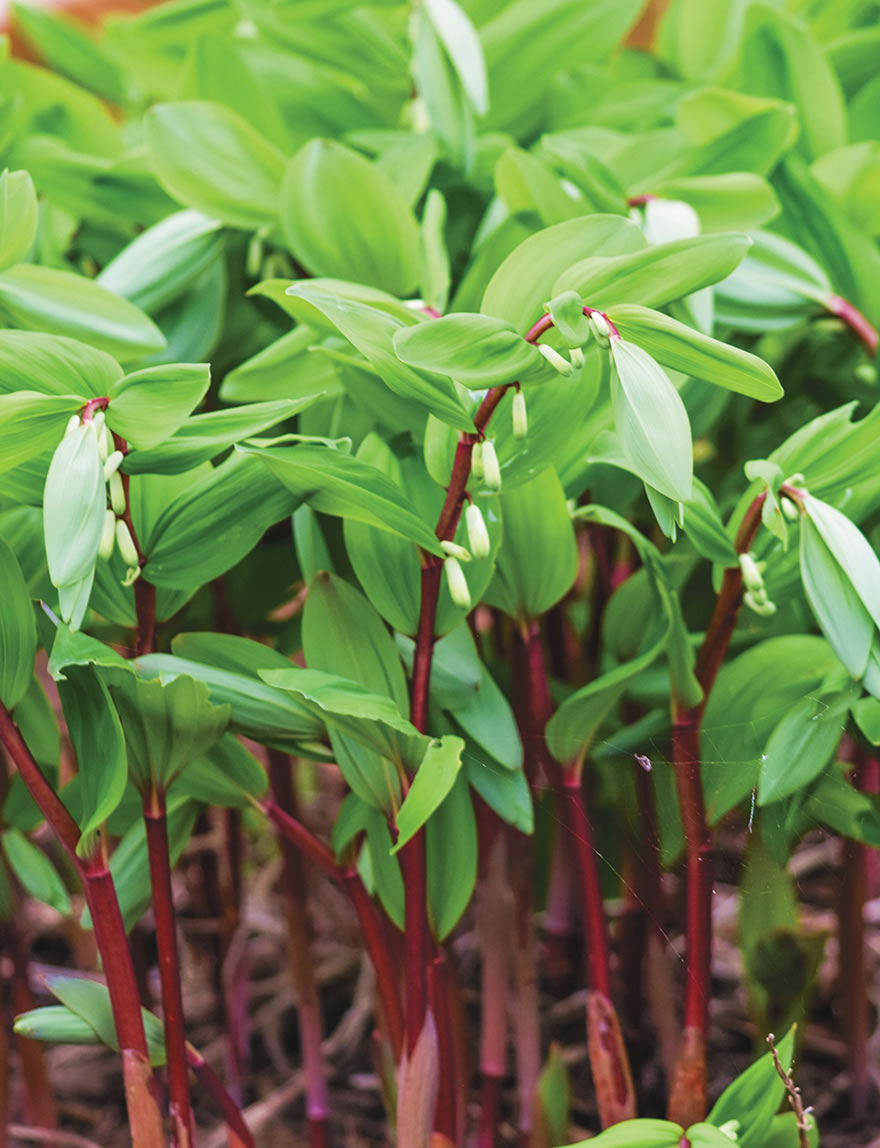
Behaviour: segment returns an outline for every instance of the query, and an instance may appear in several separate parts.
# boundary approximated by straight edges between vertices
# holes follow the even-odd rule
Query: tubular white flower
[[[467,507],[465,513],[465,519],[470,551],[475,559],[485,559],[490,555],[491,545],[488,531],[480,508],[474,503],[470,503]]]
[[[464,547],[450,540],[441,540],[440,545],[446,555],[460,561],[467,562],[471,561],[472,554]]]
[[[109,481],[112,475],[117,472],[123,460],[124,456],[120,450],[114,450],[105,460],[103,469],[105,480]]]
[[[128,567],[139,567],[139,557],[130,532],[128,527],[124,520],[120,519],[116,523],[116,538],[121,557]]]
[[[80,419],[79,415],[74,415],[70,417],[65,428],[64,437],[68,437],[80,424]]]
[[[104,525],[98,552],[99,557],[104,560],[109,560],[112,555],[116,537],[116,517],[112,509],[107,509],[105,516]]]
[[[502,481],[500,467],[494,445],[491,440],[485,440],[482,445],[483,481],[488,488],[496,491],[501,489]]]
[[[469,610],[472,604],[469,590],[464,573],[457,559],[453,557],[449,557],[444,560],[444,569],[451,598],[454,604],[462,608]]]
[[[572,363],[567,360],[558,352],[545,344],[538,344],[537,348],[549,365],[553,367],[556,371],[564,376],[572,375],[573,369]]]
[[[748,590],[755,594],[759,594],[764,592],[764,581],[757,563],[750,553],[742,553],[739,557],[740,566],[744,583]]]
[[[521,440],[527,437],[528,429],[528,422],[525,395],[520,389],[514,392],[512,407],[512,430],[515,438]]]
[[[574,369],[581,369],[584,365],[584,354],[582,348],[579,347],[569,348],[569,358]]]
[[[471,457],[471,474],[476,481],[483,481],[484,475],[482,442],[477,441],[473,446]]]
[[[116,515],[120,516],[124,514],[126,509],[126,502],[123,483],[121,476],[117,470],[110,475],[108,482],[108,486],[111,506]]]

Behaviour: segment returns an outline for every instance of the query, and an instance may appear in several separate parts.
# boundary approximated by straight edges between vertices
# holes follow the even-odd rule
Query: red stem
[[[577,864],[581,879],[582,911],[587,953],[588,981],[590,988],[610,997],[611,987],[609,952],[601,886],[591,825],[587,812],[580,773],[575,770],[566,770],[563,776],[562,789],[563,810],[567,829],[575,844]]]
[[[306,1104],[312,1148],[325,1148],[328,1142],[329,1098],[321,1046],[323,1034],[320,1004],[311,954],[312,938],[307,910],[308,886],[301,853],[288,838],[282,836],[280,841],[284,870],[284,897],[287,922],[288,955],[292,979],[297,997],[297,1015],[306,1083]],[[271,786],[277,802],[294,816],[298,813],[289,755],[276,750],[269,750],[268,757]]]
[[[162,790],[154,787],[149,794],[145,794],[143,807],[156,933],[162,1001],[169,1095],[169,1107],[172,1120],[172,1143],[179,1148],[188,1148],[195,1144],[195,1129],[190,1097],[186,1055],[186,1041],[176,917],[173,901],[165,796]]]
[[[148,1051],[135,975],[113,880],[101,849],[86,862],[79,858],[76,851],[80,836],[78,826],[31,754],[8,710],[0,702],[0,739],[39,808],[73,861],[82,880],[93,923],[94,934],[106,974],[113,1016],[122,1057],[129,1117],[134,1148],[162,1148],[165,1142]]]
[[[496,831],[482,856],[485,870],[478,887],[479,922],[482,954],[481,981],[481,1031],[480,1066],[482,1085],[482,1098],[477,1148],[494,1148],[500,1115],[501,1083],[506,1072],[507,1054],[507,1015],[510,973],[508,956],[510,931],[510,897],[506,878],[507,842],[506,833]],[[487,811],[486,816],[498,820],[494,813]],[[481,846],[485,843],[486,834],[481,836]]]
[[[215,1102],[222,1114],[230,1134],[230,1148],[238,1148],[239,1143],[244,1148],[256,1148],[255,1140],[238,1106],[226,1090],[214,1071],[198,1050],[188,1043],[186,1049],[187,1064],[196,1077],[200,1084]]]
[[[533,871],[534,850],[531,841],[514,832],[511,836],[511,883],[513,890],[513,911],[514,975],[516,1002],[514,1017],[514,1041],[516,1065],[518,1104],[519,1143],[524,1146],[532,1144],[536,1091],[541,1069],[541,1055],[537,941],[534,912]]]
[[[366,890],[354,866],[340,866],[329,848],[296,819],[285,812],[271,798],[259,803],[259,807],[283,836],[304,853],[307,858],[327,875],[344,887],[356,911],[365,945],[377,975],[377,986],[396,1062],[401,1058],[404,1040],[404,1023],[390,946],[374,902]]]
[[[16,1042],[26,1093],[26,1113],[29,1123],[35,1127],[53,1129],[57,1127],[56,1110],[44,1054],[45,1046],[39,1041],[17,1035]],[[0,925],[0,937],[5,932],[8,950],[13,969],[13,1007],[16,1015],[31,1011],[35,1006],[35,1000],[30,988],[28,960],[28,954],[20,931],[14,919],[5,926]]]
[[[827,309],[844,323],[862,344],[867,353],[872,359],[876,356],[878,347],[878,333],[866,317],[848,301],[837,295],[831,295],[826,303]]]

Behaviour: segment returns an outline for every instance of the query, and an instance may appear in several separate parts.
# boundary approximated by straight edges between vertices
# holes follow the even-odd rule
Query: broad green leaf
[[[149,317],[128,301],[83,276],[51,267],[20,264],[0,273],[0,312],[7,325],[80,339],[122,361],[128,361],[162,349],[165,345],[164,336]]]
[[[76,632],[60,623],[55,631],[48,664],[49,673],[56,682],[65,680],[64,669],[69,666],[95,666],[100,667],[102,679],[107,682],[113,681],[118,674],[127,675],[134,673],[133,665],[115,650],[100,640],[82,632]]]
[[[623,338],[636,344],[664,366],[765,402],[775,401],[782,396],[782,388],[772,368],[757,356],[709,337],[661,313],[637,305],[618,305],[608,309],[608,316],[618,329]]]
[[[396,816],[397,837],[394,853],[404,846],[428,820],[450,792],[461,768],[464,743],[460,738],[446,736],[429,741],[427,745],[413,781]]]
[[[32,246],[37,233],[38,217],[38,205],[32,178],[26,171],[7,171],[0,173],[0,271],[6,270],[26,257]]]
[[[656,1119],[635,1119],[622,1122],[602,1132],[588,1141],[583,1141],[568,1148],[617,1148],[679,1148],[685,1131],[678,1125],[668,1121]]]
[[[539,370],[546,376],[545,364],[536,346],[527,342],[507,321],[477,314],[453,314],[412,327],[398,329],[393,338],[394,349],[400,359],[409,365],[448,375],[469,388],[478,390],[493,386],[512,383],[525,374],[533,375]]]
[[[513,771],[501,768],[484,757],[468,754],[465,761],[465,770],[469,783],[500,818],[523,834],[530,835],[534,832],[534,814],[530,789],[522,769]]]
[[[850,706],[857,694],[849,690],[837,699],[824,700],[813,695],[802,698],[782,718],[769,738],[762,759],[758,790],[758,805],[765,806],[808,787],[830,762],[837,748]]]
[[[368,304],[330,294],[309,284],[291,286],[286,293],[296,299],[304,300],[347,339],[365,358],[391,390],[409,400],[414,401],[456,429],[473,431],[473,422],[449,378],[430,371],[417,371],[401,362],[394,351],[393,340],[396,333],[408,326],[402,319]]]
[[[448,303],[451,276],[449,254],[445,236],[447,213],[446,201],[435,187],[428,192],[421,223],[421,291],[426,304],[441,312],[445,311]]]
[[[798,1136],[797,1115],[793,1112],[786,1112],[774,1117],[770,1124],[769,1129],[761,1142],[761,1148],[791,1148],[797,1141]],[[820,1138],[815,1118],[812,1113],[807,1113],[807,1119],[809,1126],[807,1134],[809,1148],[819,1148]]]
[[[497,554],[495,576],[486,594],[486,601],[503,609],[517,619],[538,618],[557,603],[572,587],[577,571],[578,559],[575,534],[562,486],[554,469],[549,468],[530,481],[510,491],[503,490],[500,499],[504,527],[501,546]]]
[[[336,449],[314,446],[273,446],[261,448],[251,446],[238,448],[247,455],[259,458],[276,478],[301,501],[308,501],[313,508],[320,512],[364,522],[399,535],[435,554],[443,553],[432,529],[407,502],[400,488],[377,469]]]
[[[213,459],[231,446],[272,427],[294,415],[324,396],[320,393],[289,400],[281,400],[250,404],[240,407],[206,412],[188,418],[181,424],[170,438],[151,448],[131,451],[126,455],[122,468],[126,473],[179,474]]]
[[[875,625],[870,612],[850,578],[826,543],[820,530],[807,515],[801,518],[800,565],[801,577],[808,601],[821,630],[853,678],[860,678],[866,670]]]
[[[122,251],[103,268],[96,281],[105,288],[128,299],[138,307],[151,313],[161,309],[185,293],[214,262],[223,246],[220,231],[222,225],[218,220],[191,209],[174,213],[135,237]]]
[[[695,146],[670,161],[661,174],[670,178],[695,175],[714,175],[740,171],[749,171],[768,176],[791,145],[797,130],[797,113],[793,106],[778,100],[757,98],[722,88],[708,88],[687,93],[676,106],[676,116],[679,126]]]
[[[880,231],[880,197],[877,192],[880,185],[880,141],[864,141],[838,148],[821,157],[812,167],[813,173],[819,182],[842,208],[853,223],[865,232],[876,237]]]
[[[748,172],[731,172],[725,174],[676,178],[661,181],[652,189],[656,194],[689,203],[698,214],[702,233],[738,231],[750,233],[779,214],[779,204],[770,184],[761,176]]]
[[[58,682],[58,689],[70,738],[76,755],[82,800],[81,837],[76,851],[86,859],[93,850],[97,832],[120,802],[125,790],[128,774],[123,730],[107,689],[94,667],[68,667],[64,680]]]
[[[6,542],[0,536],[0,585],[3,589],[0,601],[0,701],[9,710],[13,710],[26,694],[30,686],[34,670],[34,659],[37,648],[37,633],[31,596],[15,554]]]
[[[686,502],[691,498],[693,469],[693,452],[689,419],[681,397],[657,362],[641,347],[622,338],[613,338],[611,348],[614,370],[612,376],[612,397],[616,429],[624,452],[637,474],[648,484],[675,501]]]
[[[853,588],[877,626],[880,627],[880,561],[872,547],[858,527],[840,510],[806,493],[803,497],[803,508],[841,569],[852,584]]]
[[[148,112],[145,123],[145,138],[152,165],[161,183],[181,203],[232,226],[246,229],[277,225],[279,221],[280,196],[285,164],[282,153],[254,129],[242,115],[217,103],[206,101],[186,101],[178,103],[155,104]]]
[[[394,700],[399,716],[409,711],[409,698],[403,668],[394,642],[376,611],[360,592],[343,580],[329,573],[319,573],[311,583],[303,617],[303,647],[309,667],[331,673],[341,673],[372,691]],[[360,746],[344,736],[331,731],[331,741],[336,759],[348,783],[365,802],[378,810],[387,810],[390,782],[394,806],[399,804],[399,780],[379,755]]]
[[[224,733],[229,722],[231,711],[230,705],[216,706],[209,701],[209,689],[204,683],[185,675],[150,681],[132,679],[109,688],[123,728],[131,780],[142,793],[148,793],[153,786],[165,790],[185,767],[202,756]]]
[[[143,576],[158,586],[180,589],[194,588],[223,574],[250,552],[268,528],[291,513],[300,502],[300,498],[280,484],[256,459],[236,453],[171,501],[157,519]]]
[[[226,733],[209,749],[204,756],[189,762],[172,783],[171,791],[173,795],[182,794],[198,802],[212,806],[248,808],[252,799],[264,796],[268,787],[268,778],[264,767],[233,735]]]
[[[434,935],[439,942],[443,941],[458,923],[470,902],[477,878],[478,846],[477,828],[469,787],[463,774],[459,773],[448,793],[431,814],[426,824],[427,886],[429,915]]]
[[[554,284],[554,295],[572,289],[590,306],[603,311],[616,304],[638,304],[649,307],[660,307],[727,278],[742,261],[750,247],[749,237],[739,234],[717,234],[677,240],[628,254],[606,257],[591,256],[567,268]]]
[[[45,978],[49,990],[66,1008],[94,1030],[99,1041],[116,1052],[119,1048],[109,991],[105,983],[96,981],[84,976],[71,976],[51,972]],[[165,1064],[165,1048],[163,1027],[157,1017],[146,1009],[141,1007],[141,1011],[151,1065],[158,1066]]]
[[[548,227],[584,215],[585,205],[567,193],[561,180],[542,159],[518,148],[510,147],[503,152],[495,167],[495,182],[497,193],[511,213],[536,214],[542,223]]]
[[[14,1019],[13,1030],[17,1035],[44,1042],[71,1045],[100,1045],[101,1041],[95,1029],[77,1014],[62,1004],[37,1008],[18,1015]]]
[[[863,736],[873,745],[880,745],[880,701],[873,697],[865,696],[851,707],[852,716]]]
[[[223,379],[218,394],[222,402],[245,403],[260,400],[295,400],[303,396],[323,392],[327,398],[344,393],[337,370],[329,357],[310,353],[311,347],[320,341],[321,336],[310,327],[301,324],[231,370]]]
[[[15,28],[35,50],[36,57],[45,62],[51,69],[105,100],[118,105],[124,104],[127,97],[126,84],[121,64],[91,35],[83,29],[79,23],[52,10],[26,3],[15,3],[13,7]]]
[[[697,552],[709,561],[731,567],[738,565],[738,556],[724,527],[717,504],[710,490],[698,479],[694,478],[691,498],[685,504],[683,528]]]
[[[708,1123],[699,1123],[689,1127],[686,1132],[686,1139],[691,1148],[728,1148],[731,1139],[724,1131]]]
[[[138,672],[148,678],[184,674],[206,683],[213,705],[231,707],[230,728],[236,732],[272,747],[290,752],[327,756],[319,742],[323,734],[323,723],[315,719],[306,707],[283,691],[270,687],[260,680],[256,672],[230,669],[183,656],[163,654],[149,654],[137,660]],[[277,653],[266,646],[266,666],[275,664]],[[176,648],[187,651],[187,644],[177,643]],[[221,638],[225,635],[211,635]]]
[[[81,395],[91,398],[107,395],[111,386],[124,372],[111,356],[72,338],[29,331],[0,330],[0,392],[35,391],[56,396]]]
[[[354,279],[379,287],[397,295],[406,296],[415,290],[419,276],[419,235],[416,221],[401,192],[378,166],[337,141],[312,139],[292,157],[286,169],[281,194],[281,223],[292,254],[314,275]]]
[[[0,841],[9,866],[27,893],[41,903],[51,906],[63,915],[71,916],[71,908],[69,894],[57,870],[44,852],[17,829],[11,828],[3,831]]]
[[[49,395],[34,391],[23,390],[0,395],[0,473],[14,469],[23,462],[43,454],[55,446],[62,437],[69,418],[84,405],[84,397],[76,395]]]
[[[203,399],[210,385],[210,368],[208,364],[172,364],[147,368],[125,376],[112,385],[107,413],[107,421],[110,428],[137,448],[144,449],[157,446],[174,433],[192,411]]]
[[[737,1144],[745,1148],[763,1148],[765,1136],[784,1096],[784,1085],[777,1073],[769,1051],[756,1061],[725,1090],[716,1102],[707,1119],[718,1128],[732,1118],[739,1122]],[[794,1051],[795,1028],[793,1028],[778,1042],[777,1049],[783,1068],[790,1072]]]
[[[631,221],[615,215],[592,215],[578,218],[548,228],[525,240],[508,256],[493,275],[484,292],[480,309],[483,314],[507,319],[520,334],[525,335],[531,326],[542,317],[545,302],[556,294],[554,287],[563,272],[574,263],[589,257],[625,254],[642,249],[646,244],[640,229]]]
[[[465,10],[454,0],[426,0],[425,9],[437,35],[449,56],[476,115],[483,115],[488,111],[489,95],[486,68],[481,41]]]
[[[554,293],[554,297],[545,306],[553,321],[554,327],[568,348],[581,348],[588,342],[592,332],[590,323],[584,311],[583,302],[579,294],[575,290],[564,289],[559,293]]]
[[[571,1089],[567,1067],[563,1058],[561,1047],[554,1042],[549,1049],[547,1059],[537,1083],[537,1102],[538,1118],[547,1144],[556,1144],[561,1143],[568,1138],[568,1128],[570,1123]]]
[[[470,172],[473,166],[476,147],[475,113],[461,80],[425,8],[421,7],[413,11],[413,46],[412,69],[413,80],[426,109],[432,134],[437,140],[450,164],[459,171]]]

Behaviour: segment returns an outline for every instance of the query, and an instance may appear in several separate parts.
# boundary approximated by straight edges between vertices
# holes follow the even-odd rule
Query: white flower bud
[[[124,456],[120,450],[114,450],[106,459],[103,470],[105,481],[108,481],[118,470],[120,465],[123,460]]]
[[[491,544],[487,528],[479,506],[472,502],[466,507],[465,518],[469,546],[474,559],[484,559],[488,557],[491,549]]]
[[[488,488],[494,490],[500,490],[502,483],[500,468],[494,444],[491,440],[484,440],[482,447],[483,481]]]
[[[758,594],[751,592],[746,592],[743,597],[744,604],[759,616],[771,616],[776,613],[777,609],[776,605],[768,599],[765,592]]]
[[[579,347],[569,348],[569,358],[574,369],[581,369],[584,365],[584,354],[582,348]]]
[[[446,555],[461,561],[467,562],[471,561],[471,553],[464,547],[450,540],[441,540],[440,545]]]
[[[753,593],[760,593],[764,591],[764,584],[759,567],[750,553],[744,553],[739,555],[739,561],[742,574],[743,580],[747,589]]]
[[[482,481],[484,477],[482,442],[477,441],[473,446],[471,457],[471,474],[476,481]]]
[[[141,574],[141,570],[139,566],[127,568],[126,576],[122,583],[125,588],[133,585],[135,581],[137,581]]]
[[[593,311],[589,317],[598,345],[604,349],[608,349],[613,331],[606,317],[601,312]]]
[[[544,344],[538,344],[537,349],[545,359],[556,371],[565,376],[571,375],[573,370],[572,364],[553,348]]]
[[[528,423],[525,396],[521,390],[514,391],[512,406],[512,430],[515,438],[521,440],[526,438],[528,430]]]
[[[64,436],[65,438],[71,434],[75,430],[79,427],[81,421],[79,415],[74,415],[70,417],[65,428]]]
[[[126,503],[123,482],[118,470],[112,473],[108,481],[108,486],[111,506],[116,515],[120,516],[124,514],[126,509]]]
[[[139,557],[127,524],[122,519],[118,519],[116,523],[116,538],[121,557],[128,567],[139,567]]]
[[[454,604],[467,610],[471,608],[471,599],[465,575],[457,559],[453,557],[449,557],[444,560],[444,571],[446,575],[450,596]]]
[[[112,554],[116,535],[116,517],[113,511],[108,509],[105,514],[105,520],[98,552],[99,557],[104,560],[109,560]]]
[[[781,509],[785,517],[791,521],[796,521],[799,516],[798,508],[792,500],[782,495],[780,501]]]

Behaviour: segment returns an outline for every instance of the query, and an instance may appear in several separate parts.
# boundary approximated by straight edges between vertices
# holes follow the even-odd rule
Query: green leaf
[[[90,1024],[64,1005],[55,1005],[33,1009],[15,1017],[13,1031],[18,1035],[43,1042],[73,1045],[100,1045],[101,1041],[96,1031]]]
[[[57,683],[68,730],[78,763],[83,807],[80,819],[81,836],[76,852],[85,859],[91,854],[98,830],[122,800],[128,776],[124,734],[107,688],[93,667],[68,667],[65,679]]]
[[[394,350],[402,361],[412,366],[448,375],[469,388],[478,390],[515,381],[522,375],[543,371],[545,364],[536,346],[525,341],[507,321],[476,314],[452,314],[411,327],[398,329],[393,338]]]
[[[144,576],[158,586],[180,589],[195,588],[223,574],[250,552],[270,526],[288,516],[301,500],[279,483],[256,459],[236,453],[172,500],[160,514],[152,533]]]
[[[5,541],[0,537],[0,586],[4,587],[0,606],[0,701],[11,711],[22,699],[29,689],[34,670],[34,659],[37,648],[37,637],[32,600],[16,556]]]
[[[249,456],[256,455],[274,476],[301,500],[309,502],[316,511],[367,523],[405,538],[432,553],[443,554],[432,529],[406,501],[401,489],[376,468],[329,447],[308,446],[259,448],[251,446],[238,448]]]
[[[305,706],[283,691],[270,687],[260,680],[252,666],[254,658],[247,658],[246,669],[235,669],[198,660],[194,652],[192,657],[163,654],[151,654],[137,659],[137,670],[147,678],[184,674],[203,682],[207,685],[212,703],[217,706],[230,705],[230,728],[236,732],[274,748],[314,756],[327,756],[320,742],[323,732],[323,723],[317,720]],[[280,656],[271,648],[259,646],[259,650],[265,650],[264,666],[274,665]],[[175,647],[183,653],[190,652],[190,642],[176,640]],[[210,635],[221,643],[227,635]]]
[[[552,226],[525,240],[509,255],[495,272],[485,290],[480,308],[482,313],[506,319],[522,336],[542,316],[544,302],[556,294],[555,285],[566,268],[587,257],[624,254],[642,249],[646,245],[642,232],[630,221],[614,214],[585,216]]]
[[[530,835],[534,832],[534,814],[530,789],[522,769],[514,771],[501,768],[482,757],[473,757],[468,753],[464,767],[469,783],[500,818],[523,834]]]
[[[718,1127],[733,1119],[739,1122],[737,1144],[742,1148],[763,1148],[764,1138],[784,1096],[784,1084],[776,1072],[770,1052],[758,1059],[725,1090],[716,1102],[707,1118],[710,1123]],[[793,1026],[782,1040],[778,1042],[777,1049],[783,1068],[790,1072],[793,1057],[795,1030]]]
[[[689,1127],[686,1132],[687,1142],[694,1148],[727,1148],[731,1141],[729,1136],[718,1128],[708,1123],[699,1123]]]
[[[797,1115],[793,1112],[785,1112],[773,1118],[771,1122],[767,1133],[761,1142],[761,1148],[793,1148],[798,1139]],[[807,1113],[807,1119],[809,1126],[807,1135],[809,1148],[819,1148],[820,1138],[815,1118],[811,1113]]]
[[[201,275],[213,265],[222,249],[221,222],[197,211],[189,209],[173,213],[137,236],[104,267],[96,280],[99,284],[118,295],[126,298],[143,310],[155,312],[175,301],[199,280]]]
[[[322,397],[323,393],[303,396],[297,399],[248,404],[242,407],[211,411],[190,417],[180,425],[171,438],[150,449],[129,451],[121,468],[127,473],[178,474],[195,468],[222,453],[231,446],[287,420]]]
[[[614,370],[612,377],[612,397],[616,429],[624,452],[637,474],[647,483],[675,501],[686,502],[692,496],[693,452],[689,419],[681,397],[657,362],[642,348],[621,338],[613,338],[611,348]]]
[[[0,315],[4,316],[7,325],[81,339],[122,361],[128,361],[162,349],[165,345],[164,336],[149,317],[128,301],[83,276],[51,267],[21,264],[0,273]]]
[[[860,678],[866,669],[875,627],[872,616],[849,577],[827,545],[819,529],[808,516],[801,516],[800,564],[801,578],[811,609],[823,633],[840,659],[854,678]]]
[[[449,792],[432,813],[426,823],[427,885],[429,915],[434,935],[439,942],[443,941],[459,922],[471,899],[477,878],[478,846],[477,826],[468,785],[463,774],[459,773]]]
[[[51,993],[64,1004],[69,1011],[78,1017],[94,1031],[99,1041],[117,1052],[119,1048],[109,991],[105,983],[92,980],[84,976],[69,976],[51,972],[44,977]],[[164,1032],[161,1022],[148,1010],[141,1008],[141,1012],[151,1065],[158,1066],[165,1064],[165,1051]]]
[[[82,395],[88,398],[106,395],[112,385],[124,372],[111,356],[71,338],[30,331],[0,330],[0,394],[21,391],[34,391],[57,396]]]
[[[873,697],[864,697],[851,707],[852,716],[865,738],[873,745],[880,745],[880,701]]]
[[[233,735],[226,733],[200,758],[190,761],[171,784],[172,795],[182,794],[191,799],[212,806],[239,808],[248,808],[253,798],[264,797],[268,788],[268,779],[264,767]]]
[[[415,86],[427,110],[432,133],[441,145],[450,165],[467,173],[473,168],[475,147],[475,113],[461,80],[435,29],[426,8],[418,8],[413,13],[413,46],[412,73]]]
[[[566,192],[561,180],[541,158],[517,148],[510,147],[503,152],[495,166],[495,182],[497,193],[512,214],[536,214],[544,225],[551,226],[582,215],[584,206]]]
[[[187,101],[170,104],[156,104],[148,111],[145,122],[145,138],[152,166],[164,187],[180,202],[234,227],[248,229],[266,226],[275,227],[279,222],[280,197],[285,164],[283,155],[238,113],[217,103],[206,101]]]
[[[462,765],[463,740],[457,737],[446,736],[429,741],[412,783],[396,816],[397,839],[393,852],[397,852],[418,832],[448,795],[454,784]]]
[[[567,1139],[570,1120],[571,1096],[571,1088],[567,1069],[560,1046],[554,1042],[549,1049],[547,1059],[537,1083],[538,1114],[546,1144],[560,1144]]]
[[[803,496],[803,510],[819,532],[823,541],[852,585],[856,593],[878,627],[880,627],[880,561],[870,544],[856,525],[842,512],[809,494]]]
[[[215,706],[209,700],[209,689],[204,683],[185,675],[150,681],[133,679],[110,687],[111,696],[118,712],[124,733],[130,778],[141,793],[148,793],[152,786],[164,790],[185,767],[202,756],[225,733],[232,709],[229,705]]]
[[[145,449],[157,446],[174,433],[192,411],[203,399],[210,385],[210,366],[206,364],[171,364],[147,368],[125,376],[112,385],[107,413],[107,422],[112,430],[127,440],[136,448]]]
[[[758,805],[765,806],[806,788],[828,765],[837,749],[850,706],[859,692],[848,691],[831,702],[812,695],[800,699],[782,718],[771,734],[762,758],[758,792]]]
[[[426,0],[425,9],[438,38],[446,50],[475,113],[479,115],[485,115],[489,105],[489,93],[485,62],[480,38],[465,10],[454,0]]]
[[[6,270],[26,257],[34,243],[38,222],[38,205],[32,178],[26,171],[5,171],[0,174],[0,271]]]
[[[43,454],[59,442],[69,419],[84,403],[84,397],[76,395],[49,395],[34,391],[25,390],[0,395],[0,473],[14,469],[22,463]]]
[[[750,172],[731,172],[724,174],[665,179],[660,181],[654,188],[655,194],[689,203],[699,216],[702,233],[738,231],[750,233],[779,214],[780,207],[772,188],[765,178]]]
[[[447,216],[447,205],[442,193],[433,187],[427,195],[421,223],[421,291],[426,304],[441,312],[445,311],[448,303],[451,276],[449,252],[446,244],[445,231]]]
[[[578,559],[575,535],[563,488],[554,469],[550,467],[529,481],[509,491],[504,489],[500,499],[504,526],[501,546],[496,559],[496,574],[486,594],[486,601],[501,608],[513,617],[520,619],[539,617],[557,603],[572,587],[577,571]]]
[[[286,169],[281,195],[281,223],[292,254],[314,275],[350,279],[376,286],[396,295],[406,296],[415,290],[419,276],[419,235],[417,223],[403,195],[381,169],[341,143],[332,140],[312,139],[292,157]]]
[[[608,316],[618,329],[623,338],[635,343],[664,366],[765,402],[775,401],[782,396],[782,388],[772,368],[757,356],[709,337],[665,315],[636,305],[620,305],[608,309]]]
[[[739,266],[751,246],[748,236],[740,234],[719,234],[677,240],[632,253],[607,257],[588,257],[567,268],[554,284],[554,294],[574,290],[589,306],[602,310],[620,304],[637,304],[648,307],[660,307],[724,280]]]
[[[635,1119],[622,1122],[602,1132],[588,1141],[583,1141],[576,1145],[571,1145],[570,1148],[609,1148],[679,1148],[684,1132],[680,1126],[668,1121],[656,1119]]]
[[[0,837],[7,862],[26,892],[40,902],[50,906],[65,916],[70,916],[72,911],[68,892],[57,870],[44,852],[17,829],[9,828]]]
[[[710,490],[698,479],[694,478],[691,498],[685,504],[683,527],[696,551],[704,558],[714,563],[718,563],[728,567],[738,566],[738,556],[724,527],[716,501]]]
[[[374,306],[330,294],[308,283],[289,287],[287,294],[308,303],[361,353],[392,392],[418,404],[458,430],[473,431],[473,423],[450,379],[441,374],[416,370],[402,363],[394,352],[393,339],[397,332],[408,326],[403,320]]]

